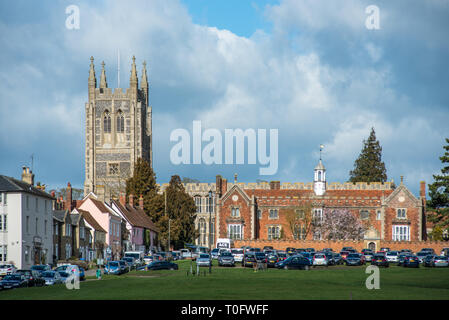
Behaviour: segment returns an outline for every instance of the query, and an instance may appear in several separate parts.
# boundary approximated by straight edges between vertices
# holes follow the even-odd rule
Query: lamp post
[[[209,248],[210,262],[209,269],[209,273],[211,273],[212,258],[211,253],[212,249],[211,232],[211,214],[213,206],[212,205],[212,200],[213,192],[211,189],[209,192]]]

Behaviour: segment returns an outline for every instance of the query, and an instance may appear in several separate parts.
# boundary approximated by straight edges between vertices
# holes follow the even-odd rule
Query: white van
[[[180,249],[181,255],[184,258],[189,258],[191,257],[191,253],[189,249]]]
[[[130,257],[135,259],[135,264],[139,266],[143,264],[144,262],[143,257],[144,259],[144,252],[136,251],[128,251],[124,253],[124,257]]]

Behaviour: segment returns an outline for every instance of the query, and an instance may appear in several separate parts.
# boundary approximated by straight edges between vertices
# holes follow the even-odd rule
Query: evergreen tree
[[[435,215],[428,219],[433,222],[438,226],[445,229],[449,226],[449,139],[445,138],[447,145],[443,147],[445,151],[444,155],[439,158],[443,164],[440,175],[433,175],[434,183],[428,185],[429,187],[429,193],[430,199],[427,203],[427,206],[435,211]]]
[[[354,169],[350,171],[350,177],[349,181],[354,182],[385,182],[387,179],[387,177],[385,165],[381,158],[382,158],[382,148],[379,142],[376,138],[375,131],[372,127],[370,135],[368,139],[363,141],[364,145],[362,150],[358,158],[354,164]]]
[[[153,198],[157,195],[158,189],[156,182],[156,178],[155,174],[150,165],[145,159],[138,158],[135,164],[134,169],[133,176],[129,178],[126,182],[126,189],[127,199],[132,194],[136,200],[142,195],[144,200],[144,208],[146,209],[151,207],[151,203],[153,202]],[[148,215],[149,211],[145,210]]]

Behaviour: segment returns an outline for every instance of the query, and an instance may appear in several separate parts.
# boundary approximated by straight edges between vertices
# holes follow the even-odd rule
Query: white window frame
[[[267,235],[268,240],[275,240],[280,239],[281,233],[281,226],[279,225],[269,225],[267,231]]]
[[[392,228],[392,237],[393,241],[410,241],[410,226],[406,225],[393,225]]]
[[[242,224],[229,224],[228,227],[228,238],[239,240],[243,239],[243,234],[244,228]],[[236,235],[238,236],[235,236]]]

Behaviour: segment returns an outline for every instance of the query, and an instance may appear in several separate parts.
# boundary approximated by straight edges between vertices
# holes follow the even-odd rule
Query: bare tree
[[[361,222],[361,220],[346,209],[324,209],[322,219],[314,219],[314,231],[320,234],[322,239],[331,240],[362,240],[367,227]]]

